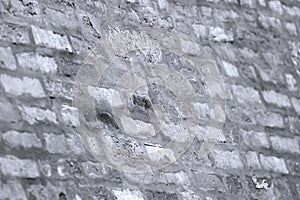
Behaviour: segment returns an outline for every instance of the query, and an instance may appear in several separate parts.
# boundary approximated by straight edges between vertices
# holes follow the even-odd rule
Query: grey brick
[[[0,160],[0,169],[4,175],[8,175],[12,176],[30,178],[35,178],[39,177],[39,173],[37,165],[38,164],[34,161],[26,159],[20,159],[16,157],[12,156],[8,156],[4,157],[1,157]]]
[[[229,63],[228,63],[225,61],[221,62],[223,63],[223,66],[227,75],[231,77],[238,77],[239,75],[237,68],[233,65]]]
[[[40,98],[44,97],[46,96],[43,89],[41,84],[39,80],[34,78],[24,77],[22,79],[8,75],[4,74],[1,74],[0,79],[2,85],[3,85],[5,92],[10,93],[10,94],[19,96],[22,95],[29,95],[33,97]]]
[[[281,2],[276,0],[277,1],[269,1],[268,4],[271,10],[281,15],[282,13],[283,15],[283,10]]]
[[[192,25],[195,35],[199,38],[206,38],[207,36],[207,28],[204,26],[200,24],[194,24]]]
[[[209,174],[201,172],[197,172],[197,171],[191,174],[194,180],[194,185],[200,188],[201,190],[208,191],[225,192],[226,190],[224,185],[222,181],[217,175],[213,174]]]
[[[266,112],[261,111],[257,113],[256,114],[256,118],[258,122],[259,123],[264,126],[269,127],[273,127],[284,128],[284,125],[282,116],[276,113]]]
[[[24,190],[22,186],[19,182],[15,181],[8,181],[5,183],[0,182],[0,199],[19,200],[27,200],[27,198]]]
[[[17,54],[17,56],[18,62],[21,67],[26,70],[30,70],[39,71],[47,73],[53,73],[57,71],[57,66],[53,58],[48,57],[39,55],[40,54],[28,53],[23,53],[21,54]]]
[[[190,185],[191,183],[187,174],[186,172],[180,171],[181,172],[171,173],[160,173],[159,175],[158,182],[160,182],[166,184],[184,185]]]
[[[258,91],[253,88],[249,87],[245,87],[238,85],[232,85],[232,90],[235,97],[236,97],[238,102],[242,104],[250,104],[254,105],[257,104],[261,104],[261,102]]]
[[[262,26],[266,29],[275,28],[277,30],[281,30],[282,25],[281,24],[280,20],[276,18],[272,17],[268,17],[261,15],[258,18],[258,19]]]
[[[269,103],[274,104],[280,107],[289,107],[291,106],[290,101],[288,97],[288,96],[278,93],[273,90],[269,90],[271,91],[263,91],[262,93],[265,100],[265,101]]]
[[[289,173],[284,160],[282,158],[278,158],[273,156],[265,156],[261,154],[259,156],[260,162],[262,166],[265,170],[270,171],[277,173],[279,173],[288,174]]]
[[[212,156],[214,160],[216,165],[218,168],[231,169],[238,169],[243,167],[243,164],[240,158],[240,156],[238,152],[234,151],[226,151],[216,150],[212,152]]]
[[[116,198],[116,200],[128,200],[132,199],[137,200],[144,200],[143,195],[140,191],[125,189],[116,189],[112,190],[112,192]]]
[[[296,36],[297,36],[297,28],[295,24],[293,23],[288,23],[287,21],[286,26],[285,24],[287,31],[291,34],[289,35]]]
[[[266,134],[262,132],[258,132],[250,131],[241,130],[241,134],[244,142],[245,142],[245,144],[251,148],[255,149],[260,148],[264,148],[268,149],[270,148],[270,144],[268,138]]]
[[[36,135],[35,133],[29,133],[23,132],[25,133],[20,133],[16,131],[9,131],[5,133],[2,136],[3,141],[10,147],[15,148],[21,148],[19,147],[28,148],[33,148],[31,147],[41,148],[42,146],[42,144],[40,140]]]
[[[54,97],[59,97],[64,98],[69,100],[73,100],[73,83],[58,81],[49,80],[45,83],[46,89],[48,92],[49,96]]]
[[[220,27],[211,27],[209,30],[210,37],[213,41],[220,42],[229,42],[234,41],[233,34],[232,32],[228,31],[226,31]]]
[[[261,169],[260,163],[256,152],[250,151],[252,152],[247,152],[245,156],[246,158],[247,166],[252,169]]]
[[[32,26],[31,25],[32,32],[34,39],[35,43],[38,45],[56,49],[61,50],[65,50],[71,52],[72,52],[72,49],[70,44],[66,36],[67,35],[61,35],[48,30],[42,29]]]
[[[13,105],[8,103],[0,102],[0,119],[1,121],[12,122],[16,122],[20,120],[20,116],[18,112],[13,106]]]
[[[29,44],[30,42],[30,41],[27,29],[26,28],[15,24],[7,23],[0,23],[0,40],[20,44]]]
[[[74,107],[71,107],[67,105],[62,105],[61,112],[63,119],[63,120],[66,125],[68,125],[76,127],[79,125],[79,122],[78,109]]]
[[[37,123],[40,122],[46,122],[57,123],[57,118],[55,113],[47,109],[44,109],[36,107],[32,107],[22,106],[23,107],[19,107],[21,114],[22,118],[30,124],[32,125]]]
[[[296,112],[300,115],[300,99],[292,98],[291,101]]]
[[[297,83],[293,75],[291,74],[285,74],[285,76],[288,88],[290,91],[297,91]]]
[[[13,55],[10,47],[5,47],[7,48],[1,47],[0,48],[0,67],[12,70],[15,70],[17,68],[15,59]]]
[[[272,146],[273,149],[280,152],[293,153],[300,153],[299,141],[295,138],[290,138],[275,136],[271,137],[270,138],[270,139]]]
[[[87,161],[82,163],[83,168],[83,172],[90,178],[101,178],[110,177],[108,176],[112,173],[112,169],[107,166],[104,164],[99,162],[95,162]]]
[[[51,153],[56,153],[67,154],[69,151],[66,139],[64,135],[48,134],[47,132],[45,135],[44,133],[46,147],[47,151]]]
[[[241,5],[247,6],[251,8],[254,8],[256,3],[255,2],[257,1],[249,0],[241,0],[240,3],[241,1]]]

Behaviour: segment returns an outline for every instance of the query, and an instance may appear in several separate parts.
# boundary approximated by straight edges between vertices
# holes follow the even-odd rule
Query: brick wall
[[[57,199],[61,200],[110,199],[126,200],[179,199],[191,200],[198,199],[300,199],[300,193],[300,52],[300,0],[187,0],[183,1],[147,0],[0,0],[0,148],[0,199]],[[218,65],[226,90],[226,109],[218,111],[218,117],[226,116],[221,135],[213,149],[204,158],[198,154],[203,143],[199,128],[195,130],[197,136],[186,152],[172,164],[164,168],[145,173],[128,173],[117,170],[92,156],[82,142],[76,128],[80,124],[78,110],[73,104],[75,79],[79,69],[84,67],[86,56],[102,41],[108,37],[111,29],[142,28],[147,27],[159,28],[178,31],[187,35],[201,45],[209,47],[218,60]],[[112,120],[109,116],[100,115],[101,119]],[[202,114],[207,107],[199,105]],[[105,99],[110,91],[103,92]],[[193,45],[186,47],[190,51]],[[166,116],[172,121],[176,119]]]

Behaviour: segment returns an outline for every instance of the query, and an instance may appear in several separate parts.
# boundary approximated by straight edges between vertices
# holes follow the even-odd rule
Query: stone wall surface
[[[110,199],[125,200],[177,200],[286,199],[300,199],[300,0],[15,0],[0,0],[0,191],[0,199],[23,200],[45,199],[70,200]],[[119,45],[132,45],[121,39],[113,41],[119,51],[114,62],[98,85],[89,86],[89,92],[96,100],[95,112],[100,125],[105,132],[106,147],[112,163],[124,162],[123,158],[129,155],[137,162],[147,151],[150,161],[171,160],[171,164],[156,170],[148,170],[143,173],[123,171],[97,158],[92,152],[97,150],[96,138],[87,141],[93,148],[87,147],[79,128],[92,123],[89,113],[83,113],[80,107],[74,106],[74,95],[78,95],[75,86],[79,71],[85,70],[87,82],[93,77],[92,64],[88,63],[88,57],[95,58],[106,50],[95,51],[102,42],[113,37],[113,33],[123,30],[144,29],[149,28],[186,34],[195,43],[187,41],[176,44],[188,55],[200,53],[197,45],[208,50],[215,61],[221,76],[219,81],[224,83],[225,94],[221,97],[226,101],[225,108],[216,106],[211,113],[210,97],[218,88],[208,92],[204,77],[191,69],[195,64],[173,53],[161,51],[157,54],[150,50],[146,54],[138,50],[127,55]],[[135,69],[132,63],[143,67],[147,63],[165,66],[160,69],[165,78],[169,78],[168,66],[172,66],[195,88],[197,101],[185,109],[198,110],[199,118],[192,130],[195,137],[182,156],[177,157],[177,151],[139,142],[153,136],[153,144],[160,141],[179,140],[184,144],[185,138],[176,138],[173,134],[185,132],[177,126],[181,120],[186,121],[190,118],[182,114],[177,100],[171,88],[186,92],[186,88],[172,82],[170,88],[156,85],[138,89],[132,96],[132,103],[124,104],[123,93],[115,90],[113,86],[122,73]],[[157,113],[154,105],[161,105],[164,116],[159,120],[167,126],[156,136],[156,123],[151,123],[150,114]],[[201,154],[201,147],[206,141],[205,132],[219,135],[211,139],[217,144],[206,154]],[[156,43],[128,32],[127,36],[136,39],[136,46],[155,47]],[[118,116],[111,110],[125,105],[128,109],[129,116]],[[134,71],[137,79],[143,82],[145,73],[155,73],[147,69]],[[135,141],[119,135],[125,131]],[[212,119],[217,123],[210,127],[207,122]],[[126,166],[136,167],[136,163],[126,163]]]

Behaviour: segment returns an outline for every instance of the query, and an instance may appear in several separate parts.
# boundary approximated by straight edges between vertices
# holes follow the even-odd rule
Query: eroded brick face
[[[0,0],[0,199],[25,200],[37,199],[70,200],[100,199],[111,200],[140,200],[257,199],[261,200],[278,199],[300,199],[300,40],[300,0],[204,0],[200,1],[142,0],[80,0]],[[144,174],[118,170],[107,161],[119,163],[118,155],[127,156],[135,155],[134,162],[146,155],[149,162],[171,161],[171,164],[157,170],[150,167]],[[159,36],[162,42],[129,32],[122,38],[115,42],[114,34],[126,29],[142,29],[146,28],[183,33],[191,39],[181,38],[175,41],[163,34]],[[213,69],[208,59],[203,57],[203,50],[208,51],[220,74],[219,80],[212,76],[205,77],[194,68],[198,64],[204,69]],[[150,84],[137,88],[127,99],[117,88],[144,83],[146,79],[155,80],[161,84]],[[172,89],[178,89],[187,100],[192,96],[184,91],[189,87],[195,91],[197,102],[183,106]],[[186,133],[186,129],[179,129],[181,122],[191,118],[194,110],[196,116],[187,133],[178,138],[177,133]],[[94,108],[92,113],[80,102],[74,103],[78,94],[92,99],[89,106]],[[191,135],[195,138],[180,158],[175,152]],[[108,40],[115,49],[113,62],[108,62],[110,57],[109,45],[99,51],[94,51]],[[156,79],[154,71],[156,65],[160,66],[159,73],[172,78],[165,80]],[[103,63],[111,67],[101,77],[95,77]],[[105,145],[99,146],[96,141],[102,132],[106,136]],[[85,93],[78,93],[78,82],[87,83]],[[176,83],[178,76],[190,84],[186,87]],[[179,140],[180,144],[172,148],[166,145],[171,140]],[[225,106],[211,106],[214,99],[222,100]],[[91,139],[82,137],[81,130],[93,133]],[[109,152],[108,159],[100,159],[103,148]],[[168,52],[161,46],[173,43],[174,48]],[[126,54],[126,49],[141,47],[145,48]],[[127,115],[119,115],[116,111],[126,109]],[[199,64],[192,61],[194,57],[203,58]],[[130,72],[135,80],[121,76]],[[100,55],[103,62],[93,62]],[[124,165],[135,167],[132,163],[124,161]],[[87,78],[78,81],[83,72]],[[126,37],[132,38],[136,42],[127,42]],[[208,82],[214,90],[208,91]],[[98,151],[97,155],[91,152],[92,148]],[[94,131],[99,126],[103,132]],[[158,141],[164,141],[163,145],[157,145]],[[207,154],[203,152],[213,146]],[[157,125],[165,125],[164,130]],[[181,48],[182,56],[177,53]],[[153,117],[155,112],[159,120]],[[184,113],[184,109],[191,111]]]

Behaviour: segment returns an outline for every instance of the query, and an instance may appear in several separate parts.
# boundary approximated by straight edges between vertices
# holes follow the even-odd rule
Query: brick
[[[295,36],[297,36],[297,29],[295,24],[293,23],[286,23],[286,28],[290,35]]]
[[[152,146],[146,145],[146,149],[150,160],[153,162],[162,163],[160,162],[165,162],[166,158],[168,161],[168,162],[172,162],[176,161],[176,158],[172,149],[158,147],[156,146]]]
[[[57,66],[53,58],[48,57],[39,55],[40,54],[28,53],[23,53],[21,54],[17,54],[17,56],[18,62],[21,67],[26,70],[31,70],[38,71],[46,73],[53,73],[57,71]]]
[[[68,82],[56,81],[55,81],[50,80],[45,83],[46,90],[48,91],[50,97],[59,97],[64,98],[68,100],[73,100],[73,84]]]
[[[20,120],[20,115],[16,109],[14,109],[13,105],[8,103],[0,102],[0,119],[1,121],[12,122],[16,122]]]
[[[160,192],[158,191],[146,190],[144,193],[145,200],[159,200],[157,199],[162,200],[179,200],[179,199],[176,193]]]
[[[258,0],[260,6],[265,7],[266,5],[266,4],[265,0]]]
[[[39,177],[39,173],[38,169],[37,164],[36,162],[28,159],[20,159],[16,157],[12,156],[8,156],[4,157],[1,157],[0,160],[0,169],[4,175],[8,175],[18,177],[31,178],[35,178]]]
[[[255,105],[257,104],[261,104],[261,102],[258,91],[253,88],[249,87],[245,87],[238,85],[232,85],[232,90],[235,97],[236,97],[238,102],[242,104],[251,104]]]
[[[283,14],[283,10],[282,5],[280,1],[269,1],[268,4],[271,10],[277,13],[277,14],[281,14],[279,15]]]
[[[135,136],[139,137],[143,136],[147,137],[148,136],[154,136],[156,132],[155,131],[154,126],[150,123],[146,123],[140,120],[135,120],[129,117],[123,116],[125,117],[121,117],[120,121],[122,125],[123,129],[123,131],[127,134],[132,135],[130,136]]]
[[[261,168],[258,157],[256,152],[250,151],[251,152],[247,152],[245,156],[246,160],[247,166],[252,169],[261,169]]]
[[[15,24],[7,23],[0,23],[0,31],[1,35],[0,36],[0,40],[20,44],[29,44],[30,42],[28,32],[25,27],[20,26]]]
[[[115,195],[116,199],[117,200],[144,200],[143,195],[140,191],[125,189],[121,190],[123,189],[116,189],[111,192]]]
[[[280,29],[281,31],[281,23],[279,19],[272,17],[267,17],[262,15],[261,14],[258,18],[259,21],[262,26],[266,29],[274,28],[279,31]]]
[[[300,16],[300,10],[299,8],[295,6],[291,7],[283,5],[282,4],[283,9],[285,12],[287,14],[293,17]]]
[[[202,14],[206,17],[212,17],[212,9],[210,7],[202,6],[201,8]]]
[[[0,81],[3,86],[6,93],[10,93],[10,94],[19,96],[22,95],[29,95],[33,97],[40,98],[41,98],[46,96],[43,89],[41,84],[39,80],[34,78],[24,77],[20,79],[21,78],[19,78],[4,74],[1,74],[0,79]]]
[[[160,173],[158,181],[162,183],[168,184],[183,185],[190,185],[191,183],[189,179],[189,178],[185,172],[181,171],[180,172],[172,173]]]
[[[44,133],[46,148],[47,151],[51,153],[66,154],[74,153],[72,154],[82,155],[86,153],[86,151],[80,140],[80,138],[75,135],[71,134],[64,135],[60,135],[49,133]]]
[[[299,141],[295,138],[290,138],[275,136],[271,137],[270,136],[271,145],[272,143],[272,148],[277,151],[285,153],[295,153],[299,154],[300,152]]]
[[[194,180],[194,185],[201,189],[205,191],[209,191],[224,192],[226,191],[225,187],[222,181],[217,175],[213,174],[208,174],[201,172],[197,172],[197,171],[192,173],[192,176]]]
[[[78,109],[74,107],[71,107],[67,105],[62,105],[61,112],[63,120],[65,124],[70,126],[77,127],[79,124],[79,120]]]
[[[22,186],[19,182],[15,181],[8,181],[5,183],[0,182],[0,199],[18,200],[27,200],[27,198],[24,190]]]
[[[223,66],[227,75],[231,77],[238,77],[239,75],[237,68],[233,65],[229,63],[228,63],[225,61],[223,61]]]
[[[254,8],[255,6],[255,1],[251,0],[240,0],[241,5],[251,7],[249,8]]]
[[[37,148],[41,148],[42,146],[42,144],[40,140],[35,133],[25,133],[27,132],[22,133],[15,131],[8,131],[2,135],[2,138],[5,144],[6,144],[10,147],[15,148],[19,148],[21,147],[26,148],[30,148],[34,147]]]
[[[220,42],[230,42],[234,41],[233,34],[233,33],[229,31],[225,31],[225,30],[219,27],[212,27],[209,29],[210,37],[213,41]]]
[[[206,38],[207,36],[207,31],[206,27],[200,24],[194,24],[192,25],[195,35],[199,38]]]
[[[264,98],[267,103],[274,104],[280,107],[289,107],[291,106],[290,101],[288,97],[288,96],[278,93],[273,90],[269,90],[271,91],[263,91],[262,94]]]
[[[59,50],[64,50],[70,52],[72,52],[72,49],[70,44],[68,40],[66,35],[61,35],[52,31],[47,30],[38,28],[33,26],[31,26],[33,37],[36,45],[45,46],[51,48],[53,48]]]
[[[231,193],[235,194],[239,194],[242,193],[243,189],[243,188],[240,178],[236,176],[228,176],[227,178],[226,176],[226,181],[228,188],[230,192]]]
[[[257,122],[264,126],[273,128],[274,127],[280,128],[284,128],[284,124],[282,116],[276,113],[266,112],[261,111],[257,113],[256,114],[256,118]]]
[[[291,101],[295,110],[299,115],[300,113],[300,99],[292,98]]]
[[[83,169],[83,171],[88,177],[93,179],[98,178],[103,178],[110,177],[108,176],[112,173],[112,169],[111,169],[107,166],[104,164],[99,162],[95,162],[87,161],[82,163]]]
[[[289,173],[286,166],[285,162],[282,158],[278,158],[273,156],[265,156],[261,154],[259,156],[260,162],[262,166],[265,170],[273,172],[278,173],[288,174]]]
[[[218,168],[231,169],[238,169],[243,167],[243,164],[240,158],[240,156],[238,152],[234,151],[224,151],[216,150],[212,152],[212,155],[214,159],[215,163]]]
[[[47,109],[44,109],[36,107],[32,107],[22,106],[23,107],[19,107],[21,114],[21,115],[25,121],[32,125],[37,123],[40,122],[46,122],[57,123],[57,118],[55,113]]]
[[[293,92],[296,91],[297,91],[297,84],[296,80],[292,74],[285,74],[285,76],[287,84],[289,90]]]
[[[51,153],[54,153],[67,154],[69,150],[68,148],[66,139],[64,135],[60,135],[52,134],[45,133],[44,136],[45,140],[46,150]]]
[[[0,67],[3,68],[9,69],[11,70],[15,70],[17,68],[15,59],[13,55],[10,47],[5,47],[7,48],[1,47],[0,48]]]
[[[269,149],[270,147],[270,143],[266,134],[262,132],[258,132],[250,131],[241,130],[241,134],[244,142],[247,146],[253,149],[262,148]]]

